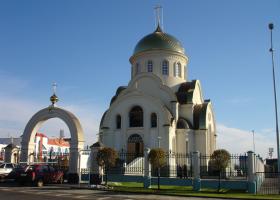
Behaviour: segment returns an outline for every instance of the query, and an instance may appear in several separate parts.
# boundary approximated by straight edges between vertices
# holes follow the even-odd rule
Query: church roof
[[[181,84],[176,94],[178,102],[181,104],[185,104],[192,103],[194,88],[195,90],[196,81],[198,80],[194,80],[191,82],[186,82]]]
[[[44,134],[42,133],[38,133],[38,131],[35,136],[39,137],[43,137],[47,138],[48,137]]]
[[[63,147],[69,147],[70,145],[68,141],[66,141],[62,138],[50,138],[52,139],[48,139],[48,145],[51,145]]]
[[[0,144],[10,144],[12,141],[14,145],[15,143],[16,146],[20,146],[21,144],[22,137],[21,139],[21,137],[17,138],[12,138],[8,137],[10,138],[0,138]]]
[[[139,41],[136,46],[134,50],[134,55],[139,53],[151,50],[167,50],[177,52],[183,54],[185,53],[185,51],[180,41],[173,36],[163,32],[159,26],[158,26],[156,30],[152,33],[146,36]]]
[[[6,149],[10,148],[11,149],[18,148],[15,144],[11,143],[9,144],[4,148]]]
[[[127,88],[126,86],[119,86],[121,87],[117,87],[119,88],[117,89],[115,94],[112,98],[110,104],[111,105],[117,98],[121,92]]]
[[[106,115],[108,111],[107,109],[103,114],[100,122],[100,128],[103,128],[103,123]]]
[[[97,147],[104,147],[104,144],[99,141],[90,146],[90,148]]]
[[[207,115],[206,117],[207,108],[210,102],[209,101],[205,101],[203,104],[199,104],[194,106],[193,114],[194,128],[197,129],[204,129],[208,128],[206,126],[206,119]]]

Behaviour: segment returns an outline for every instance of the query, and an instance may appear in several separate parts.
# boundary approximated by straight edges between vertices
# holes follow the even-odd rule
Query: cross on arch
[[[56,94],[57,87],[57,83],[55,82],[54,81],[52,85],[53,93]]]

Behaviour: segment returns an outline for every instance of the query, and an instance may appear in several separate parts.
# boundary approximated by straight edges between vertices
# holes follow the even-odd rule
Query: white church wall
[[[154,148],[158,148],[159,145],[158,140],[159,132],[159,128],[152,128],[151,130],[150,128],[149,140],[149,144],[148,142],[147,147],[151,148],[150,149]]]
[[[163,111],[163,103],[160,103],[160,101],[156,101],[151,97],[136,95],[129,96],[124,98],[126,99],[115,103],[110,109],[106,115],[104,121],[104,126],[108,126],[108,130],[103,131],[104,138],[103,143],[107,146],[113,147],[117,150],[126,149],[126,145],[128,137],[133,134],[138,134],[142,137],[145,146],[149,146],[146,144],[155,144],[158,139],[159,133],[161,137],[164,138],[168,135],[162,126],[162,125],[171,121],[165,115]],[[144,114],[144,127],[129,127],[129,113],[132,107],[137,105],[141,106],[143,110]],[[158,121],[157,128],[151,128],[150,119],[152,113],[156,113]],[[122,118],[122,126],[120,130],[116,130],[116,116],[119,114]],[[168,146],[161,141],[162,145],[168,147]],[[112,140],[116,140],[113,144]]]
[[[172,108],[172,113],[175,121],[177,121],[179,117],[179,103],[175,101],[173,101],[171,102]]]
[[[104,132],[102,134],[102,141],[105,145],[106,146],[110,147],[115,148],[114,141],[114,135],[111,130],[104,130]]]
[[[206,144],[207,146],[206,139],[206,133],[205,135],[206,130],[196,130],[194,134],[195,136],[195,151],[199,151],[202,155],[208,154],[207,153]]]
[[[115,150],[120,151],[122,147],[121,144],[122,143],[121,138],[121,134],[122,134],[120,129],[116,129],[113,134],[114,134],[114,142]]]
[[[178,153],[182,153],[182,154],[186,153],[186,131],[187,133],[186,129],[177,129],[176,132],[176,152]]]
[[[179,105],[179,116],[185,119],[189,120],[189,122],[193,122],[193,104],[182,104],[184,105]]]
[[[176,152],[176,130],[174,126],[170,126],[169,129],[169,133],[167,133],[169,141],[168,142],[168,146],[166,150],[168,151],[175,152]]]
[[[198,81],[197,79],[196,84],[193,94],[193,104],[202,104],[204,102],[204,98],[203,98],[201,86],[199,80]]]
[[[216,142],[215,135],[216,133],[215,120],[211,104],[209,104],[207,108],[206,115],[206,124],[207,132],[208,150],[208,154],[212,154],[216,147]]]
[[[195,143],[194,130],[190,130],[189,128],[188,133],[188,145],[189,153],[191,153],[197,150],[195,148]]]
[[[150,73],[143,73],[141,74],[140,74],[136,77],[130,82],[127,90],[123,93],[120,96],[124,95],[125,97],[126,93],[130,93],[137,90],[140,94],[144,94],[148,96],[148,95],[160,100],[164,106],[165,104],[169,110],[173,110],[172,109],[171,101],[176,101],[177,99],[173,91],[168,87],[164,85],[163,84],[160,78]]]

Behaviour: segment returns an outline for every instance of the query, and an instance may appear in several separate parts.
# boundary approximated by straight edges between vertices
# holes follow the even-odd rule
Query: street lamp
[[[158,148],[160,148],[160,142],[161,138],[162,137],[158,136]]]
[[[279,144],[279,137],[278,120],[277,102],[276,86],[275,81],[275,80],[274,57],[273,40],[272,33],[274,32],[272,31],[274,27],[273,23],[270,23],[268,26],[270,30],[270,36],[271,48],[268,50],[271,52],[272,62],[273,81],[274,92],[274,96],[275,112],[276,128],[277,146],[277,156],[278,170],[278,174],[280,171],[280,161],[279,157],[280,153]]]

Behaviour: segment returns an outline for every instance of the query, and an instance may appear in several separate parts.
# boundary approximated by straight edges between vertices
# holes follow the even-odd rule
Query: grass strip
[[[224,198],[241,199],[260,199],[271,200],[280,199],[280,195],[267,195],[255,194],[257,195],[246,193],[246,191],[231,190],[225,189],[220,189],[222,190],[218,191],[215,189],[208,189],[203,188],[201,191],[197,192],[192,190],[192,186],[170,186],[162,185],[160,186],[160,190],[157,190],[157,185],[152,185],[152,188],[149,189],[143,188],[143,183],[131,182],[123,182],[119,183],[111,182],[113,183],[109,183],[109,186],[113,187],[113,191],[120,192],[143,193],[148,194],[169,195],[176,196],[180,196],[207,197]]]

